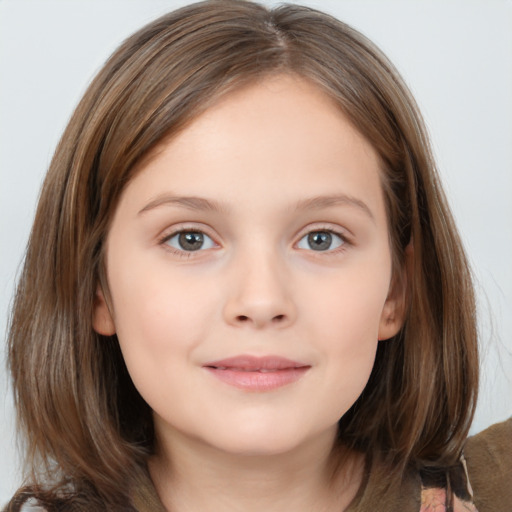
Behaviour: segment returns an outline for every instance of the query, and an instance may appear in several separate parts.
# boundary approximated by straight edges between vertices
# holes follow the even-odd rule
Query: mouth
[[[293,383],[297,381],[307,373],[311,366],[306,364],[277,356],[256,357],[243,355],[231,358],[206,363],[203,367],[219,380],[231,386],[248,391],[270,391]]]

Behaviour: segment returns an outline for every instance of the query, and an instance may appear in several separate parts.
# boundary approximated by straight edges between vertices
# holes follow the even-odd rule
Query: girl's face
[[[160,145],[123,192],[106,241],[107,276],[112,300],[111,315],[99,290],[93,324],[100,334],[117,334],[127,367],[137,389],[153,410],[157,437],[164,443],[188,440],[234,454],[281,454],[322,438],[333,441],[338,421],[362,392],[372,369],[378,340],[391,337],[400,329],[402,294],[392,286],[391,258],[384,200],[376,153],[325,94],[306,81],[281,74],[228,94],[173,139]]]

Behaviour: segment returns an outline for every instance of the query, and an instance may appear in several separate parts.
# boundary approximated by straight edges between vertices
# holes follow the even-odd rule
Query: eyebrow
[[[183,207],[192,210],[223,212],[227,211],[227,208],[217,201],[200,197],[192,196],[182,196],[164,195],[158,197],[151,201],[138,212],[138,215],[161,206],[172,206],[174,205]]]
[[[218,201],[195,196],[185,196],[163,195],[151,201],[140,210],[138,215],[162,206],[180,206],[191,210],[221,212],[225,212],[229,213],[229,208]],[[366,203],[359,199],[345,194],[335,194],[337,195],[317,196],[300,200],[295,204],[295,211],[304,210],[313,210],[326,208],[339,205],[344,205],[354,207],[367,215],[370,219],[375,220],[374,215]]]
[[[337,195],[317,196],[301,200],[296,204],[296,210],[306,209],[321,209],[339,205],[344,205],[354,207],[367,215],[370,219],[375,220],[373,213],[367,204],[363,201],[354,197],[344,194],[335,194]]]

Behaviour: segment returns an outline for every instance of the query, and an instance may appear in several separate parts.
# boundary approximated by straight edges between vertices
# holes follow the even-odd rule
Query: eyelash
[[[177,249],[172,247],[168,243],[171,239],[178,235],[186,233],[192,233],[204,235],[210,239],[217,245],[213,238],[204,231],[204,230],[196,228],[190,228],[182,227],[164,235],[163,237],[159,239],[158,244],[164,247],[164,249],[179,257],[188,258],[192,257],[194,252],[202,252],[201,249],[194,251],[189,251]]]
[[[341,241],[340,245],[337,247],[323,251],[316,251],[313,249],[302,249],[311,253],[315,256],[320,256],[325,257],[338,255],[342,252],[346,251],[349,246],[352,245],[350,240],[346,233],[338,231],[328,227],[315,227],[314,229],[310,229],[302,234],[301,235],[298,242],[294,245],[296,245],[309,235],[316,233],[327,233],[334,236],[338,237]]]
[[[353,244],[346,234],[328,227],[323,227],[319,226],[302,233],[296,245],[309,235],[315,233],[327,233],[336,236],[341,240],[341,244],[336,248],[324,251],[316,251],[313,249],[303,249],[315,255],[330,256],[336,255],[344,251]],[[218,245],[215,241],[212,236],[208,235],[204,230],[196,228],[188,228],[184,227],[175,230],[165,235],[159,239],[158,244],[162,246],[167,250],[179,257],[188,258],[192,257],[195,252],[199,253],[208,249],[199,249],[195,251],[189,251],[174,248],[167,244],[171,239],[178,235],[185,233],[195,233],[204,235],[214,242],[214,244]]]

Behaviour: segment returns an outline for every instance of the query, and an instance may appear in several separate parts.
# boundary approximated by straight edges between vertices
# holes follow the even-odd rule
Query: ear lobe
[[[104,294],[100,286],[98,286],[95,297],[92,322],[93,328],[98,334],[106,336],[111,336],[116,333],[115,324],[104,296]]]

